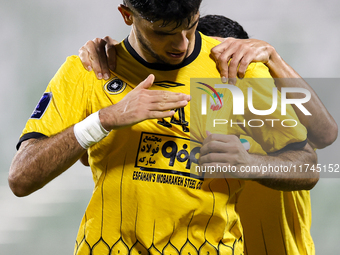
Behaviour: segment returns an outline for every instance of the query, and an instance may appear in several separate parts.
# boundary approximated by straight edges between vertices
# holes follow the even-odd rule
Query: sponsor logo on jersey
[[[46,110],[49,105],[50,102],[52,98],[52,92],[47,92],[45,93],[44,93],[36,107],[32,114],[30,118],[35,119],[40,119],[42,117]]]
[[[202,146],[200,142],[181,137],[159,134],[142,132],[135,164],[135,167],[139,167],[140,169],[145,171],[172,174],[190,177],[196,179],[203,179],[205,175],[195,171],[195,167],[198,163],[198,159],[201,146]]]
[[[124,91],[127,85],[126,82],[125,82],[118,78],[114,78],[114,79],[108,82],[104,85],[104,90],[108,93],[112,95],[120,94],[120,93]]]

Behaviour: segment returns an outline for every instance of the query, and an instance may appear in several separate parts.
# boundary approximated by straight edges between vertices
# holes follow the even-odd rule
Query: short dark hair
[[[137,11],[141,16],[143,18],[151,22],[155,22],[161,20],[163,21],[162,27],[169,24],[174,22],[176,24],[176,28],[180,26],[186,21],[190,24],[193,16],[198,13],[200,5],[202,0],[123,0],[124,5],[125,5],[132,9]]]
[[[207,15],[205,16],[200,18],[198,23],[197,30],[201,32],[206,35],[211,36],[228,37],[232,37],[240,39],[248,39],[249,37],[247,33],[239,23],[221,15]]]

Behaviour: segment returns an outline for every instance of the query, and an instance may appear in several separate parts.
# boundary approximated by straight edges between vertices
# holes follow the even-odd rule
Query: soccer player
[[[305,190],[288,192],[278,191],[262,186],[255,182],[251,182],[247,181],[243,192],[238,203],[237,207],[241,217],[242,226],[247,237],[245,240],[245,254],[305,254],[307,255],[315,253],[314,246],[310,233],[311,216],[310,197],[309,191]],[[288,86],[297,85],[306,88],[313,93],[312,99],[307,109],[313,112],[313,122],[307,122],[302,113],[297,110],[297,113],[302,122],[307,127],[309,140],[316,148],[322,148],[330,144],[336,139],[337,133],[337,126],[335,122],[321,102],[316,96],[312,88],[306,83],[302,81],[297,83],[297,79],[294,83],[287,79],[283,79],[276,84],[280,90],[282,86]],[[101,70],[93,69],[98,73],[106,73],[102,70],[108,70],[107,63],[115,66],[115,58],[112,54],[116,54],[113,47],[117,42],[106,36],[106,44],[102,40],[98,38],[93,41],[89,41],[80,50],[79,54],[85,67],[92,66],[99,67],[102,62]],[[248,34],[239,23],[221,15],[207,15],[201,18],[196,29],[206,35],[225,38],[230,37],[241,39],[249,39]],[[273,76],[279,78],[291,78],[302,79],[288,64],[286,64],[280,57],[274,58],[275,65],[268,65],[269,69]],[[273,48],[264,42],[253,40],[248,40],[256,45],[257,48],[266,46],[269,50]],[[107,53],[109,56],[111,50],[111,58],[106,59],[104,44],[108,50]],[[323,128],[320,128],[316,123],[323,123]],[[243,45],[248,41],[242,41]],[[93,61],[90,61],[90,53]],[[305,215],[301,218],[297,215]],[[278,56],[275,51],[272,53]],[[83,162],[86,161],[86,156]],[[216,38],[222,40],[222,38]]]
[[[240,214],[242,225],[244,229],[245,243],[245,254],[301,254],[308,255],[315,254],[314,244],[310,234],[311,220],[311,215],[310,194],[308,190],[304,190],[287,192],[269,189],[254,182],[247,182],[237,205],[237,209]],[[315,148],[322,148],[330,144],[336,139],[337,133],[337,126],[335,122],[313,91],[292,68],[281,59],[275,51],[272,58],[273,65],[267,65],[273,77],[278,78],[295,78],[294,81],[290,79],[278,79],[276,84],[279,89],[282,87],[297,86],[306,88],[313,93],[312,100],[306,106],[308,110],[312,112],[312,117],[308,121],[302,113],[296,110],[301,122],[307,127],[309,141]],[[210,35],[216,35],[212,33],[219,29],[217,20],[224,19],[213,15],[211,18],[216,21],[211,25],[202,21],[200,30]],[[241,28],[238,28],[232,37],[247,39]],[[229,37],[227,33],[217,35],[222,37]],[[229,27],[233,26],[234,22],[229,22]],[[227,30],[219,30],[223,32]]]
[[[271,134],[255,132],[248,127],[245,132],[252,137],[270,154],[276,152],[275,156],[248,154],[236,135],[210,135],[206,137],[205,126],[200,126],[199,114],[189,115],[189,86],[191,77],[219,77],[215,62],[209,57],[211,49],[217,42],[196,32],[200,0],[179,1],[146,1],[128,0],[118,7],[126,24],[132,26],[130,34],[117,48],[117,68],[108,82],[97,80],[94,73],[87,73],[78,57],[69,57],[51,81],[25,128],[18,144],[19,151],[14,158],[10,169],[9,182],[14,193],[19,196],[27,195],[40,188],[67,169],[87,151],[96,186],[80,226],[75,247],[75,254],[157,254],[202,253],[243,254],[242,230],[235,206],[238,196],[244,185],[243,180],[224,178],[203,178],[189,174],[191,165],[197,163],[196,156],[201,149],[200,161],[204,164],[228,163],[219,161],[228,157],[235,167],[263,163],[315,163],[315,154],[306,141],[306,131],[298,121],[292,108],[287,107],[287,115],[297,121],[297,127],[293,129],[271,129]],[[270,187],[291,190],[313,188],[319,177],[308,171],[302,179],[277,179],[270,175],[268,180],[256,179],[256,173],[247,177]],[[254,63],[244,77],[270,77],[267,69],[260,63]],[[189,144],[190,137],[189,132],[193,125],[197,126],[195,139]],[[274,144],[268,138],[282,135],[281,140]],[[172,119],[166,124],[158,119]],[[267,84],[270,91],[275,84]],[[269,102],[265,95],[262,103]],[[240,84],[243,88],[252,84]],[[255,83],[254,90],[260,87]],[[276,112],[272,117],[279,117]]]

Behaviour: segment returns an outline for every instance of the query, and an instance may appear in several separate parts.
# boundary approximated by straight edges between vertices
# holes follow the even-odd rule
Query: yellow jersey
[[[315,251],[313,241],[310,234],[311,220],[311,208],[309,191],[304,190],[298,191],[286,192],[274,190],[263,186],[255,182],[247,181],[236,206],[239,213],[244,231],[244,236],[245,242],[244,246],[245,254],[268,254],[283,255],[285,254],[314,255]]]
[[[244,181],[224,178],[208,178],[190,171],[197,162],[200,147],[205,136],[200,135],[208,128],[202,125],[202,116],[198,114],[190,114],[190,102],[186,107],[176,110],[176,114],[171,118],[146,120],[130,127],[119,130],[114,130],[104,139],[88,149],[89,159],[95,185],[94,191],[83,218],[77,235],[74,253],[78,255],[85,254],[211,254],[243,254],[243,242],[241,222],[235,208],[240,192],[244,185]],[[50,137],[81,121],[93,112],[117,103],[152,72],[156,78],[151,89],[190,93],[190,78],[214,78],[219,77],[215,62],[210,58],[210,49],[219,42],[196,33],[195,50],[184,62],[177,66],[147,63],[135,52],[127,39],[117,47],[117,68],[108,81],[97,80],[93,72],[87,72],[83,67],[78,57],[74,56],[68,58],[51,81],[23,131],[20,142],[29,138]],[[297,135],[293,128],[291,134],[286,134],[274,148],[278,150],[291,143],[299,143],[307,138],[301,126]],[[268,70],[260,63],[250,65],[248,77],[257,77],[258,69],[268,74]],[[250,136],[258,136],[255,140],[261,142],[262,148],[273,148],[272,140],[260,138],[263,134],[254,132]],[[190,127],[193,122],[195,127]]]

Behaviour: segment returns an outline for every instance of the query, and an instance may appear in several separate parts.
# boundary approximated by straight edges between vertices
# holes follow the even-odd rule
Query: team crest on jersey
[[[52,98],[52,92],[47,92],[45,93],[44,93],[36,107],[32,114],[30,118],[35,119],[40,119],[42,117],[46,110]]]
[[[109,93],[109,94],[114,95],[118,94],[124,91],[127,85],[127,83],[122,81],[122,80],[116,77],[117,78],[115,78],[104,85],[104,90]]]

